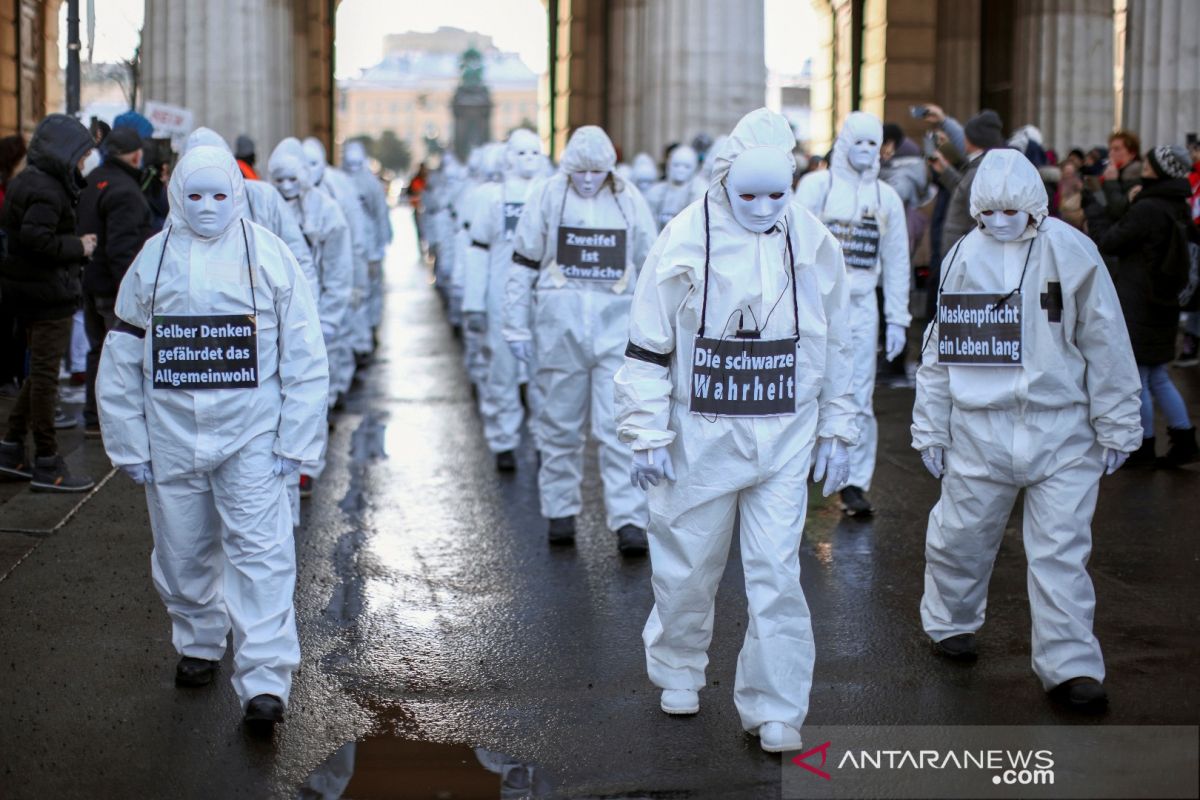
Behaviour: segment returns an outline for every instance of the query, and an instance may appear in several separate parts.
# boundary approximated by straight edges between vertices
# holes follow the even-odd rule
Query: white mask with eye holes
[[[1030,220],[1030,213],[1022,211],[1016,211],[1010,215],[1007,211],[993,210],[986,210],[981,213],[981,222],[985,233],[1002,242],[1011,242],[1017,240],[1027,228]]]
[[[231,180],[223,171],[211,166],[196,171],[187,178],[183,185],[184,205],[184,216],[189,226],[195,234],[203,238],[212,238],[224,232],[234,221],[236,213]]]
[[[272,183],[286,200],[293,200],[299,197],[302,191],[300,176],[303,166],[295,157],[287,156],[276,160],[270,171],[270,178]]]
[[[608,175],[607,171],[588,170],[590,171],[573,172],[569,174],[570,181],[577,193],[585,198],[590,198],[599,193]]]
[[[847,153],[848,160],[852,168],[857,172],[865,172],[875,164],[880,152],[880,143],[867,139],[859,139],[850,146]]]
[[[754,233],[763,233],[771,229],[783,215],[789,203],[792,174],[791,157],[778,148],[762,146],[749,149],[739,155],[733,162],[725,180],[728,199],[731,205],[734,218],[742,227]]]

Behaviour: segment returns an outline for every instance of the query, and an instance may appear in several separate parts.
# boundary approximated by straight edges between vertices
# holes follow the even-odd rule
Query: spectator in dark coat
[[[17,316],[15,306],[0,293],[0,396],[15,397],[25,374],[25,334]],[[0,138],[0,211],[2,211],[7,187],[26,156],[27,148],[24,139],[20,134]],[[6,246],[5,241],[0,247]]]
[[[30,479],[34,491],[78,492],[92,488],[92,480],[70,475],[57,448],[54,420],[58,391],[59,366],[70,340],[74,313],[80,304],[80,268],[95,248],[96,236],[77,236],[75,208],[83,181],[79,169],[94,145],[90,132],[74,118],[61,114],[52,114],[38,124],[29,147],[27,167],[10,182],[0,222],[8,237],[9,255],[0,267],[4,295],[16,304],[28,330],[31,367],[9,416],[7,433],[0,443],[0,473],[9,478]],[[31,466],[25,448],[25,437],[32,431],[37,454]]]
[[[1109,227],[1123,216],[1129,207],[1129,197],[1131,190],[1141,182],[1143,163],[1139,157],[1140,141],[1136,135],[1129,131],[1118,131],[1110,137],[1106,162],[1101,176],[1087,182],[1083,202],[1089,236],[1099,245]]]
[[[1183,148],[1166,146],[1150,151],[1142,165],[1139,188],[1133,191],[1128,211],[1109,227],[1098,246],[1103,254],[1118,257],[1114,279],[1142,381],[1142,406],[1143,446],[1128,459],[1132,466],[1155,465],[1154,403],[1158,404],[1166,415],[1171,445],[1162,462],[1171,467],[1197,460],[1199,455],[1194,429],[1185,405],[1169,374],[1169,366],[1174,357],[1179,315],[1179,277],[1184,267],[1171,263],[1175,258],[1186,257],[1186,240],[1180,242],[1182,225],[1191,226],[1187,175],[1191,165]]]
[[[78,231],[82,234],[94,234],[97,238],[96,249],[84,270],[83,289],[85,327],[89,343],[84,418],[86,438],[99,438],[100,430],[95,401],[95,379],[104,339],[115,324],[114,308],[116,295],[126,271],[152,232],[150,209],[141,189],[142,140],[135,130],[123,127],[114,129],[104,141],[105,163],[88,175],[88,186],[80,195]]]

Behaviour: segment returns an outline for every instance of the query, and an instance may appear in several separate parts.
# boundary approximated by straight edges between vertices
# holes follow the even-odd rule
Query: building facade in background
[[[59,67],[59,31],[58,20],[61,0],[0,0],[0,136],[22,133],[29,135],[49,110],[60,110],[63,106],[63,81]]]
[[[492,99],[491,139],[502,141],[513,128],[525,126],[536,129],[538,114],[538,78],[516,54],[498,51],[490,37],[460,29],[444,27],[435,32],[413,32],[384,37],[384,60],[354,78],[337,81],[337,137],[339,141],[363,135],[376,139],[389,130],[406,143],[416,162],[426,158],[426,139],[433,138],[445,145],[453,140],[452,100],[461,77],[460,59],[463,52],[472,47],[483,55],[483,79]]]

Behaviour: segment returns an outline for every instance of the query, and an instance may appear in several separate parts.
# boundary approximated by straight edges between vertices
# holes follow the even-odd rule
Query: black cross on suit
[[[1048,315],[1048,321],[1061,323],[1063,306],[1061,283],[1057,282],[1049,282],[1047,285],[1047,291],[1040,295],[1041,308],[1047,311]]]

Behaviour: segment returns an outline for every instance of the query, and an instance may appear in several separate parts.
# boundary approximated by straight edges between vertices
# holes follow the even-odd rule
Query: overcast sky
[[[427,0],[342,0],[337,15],[338,30],[336,76],[349,77],[380,60],[383,34],[413,30],[431,31],[445,24],[491,35],[500,49],[518,52],[532,70],[539,73],[546,69],[546,12],[540,0],[457,0],[439,2]],[[766,17],[766,60],[768,68],[784,73],[799,72],[805,60],[814,54],[817,46],[811,4],[805,0],[764,0]],[[113,61],[133,55],[143,17],[144,0],[96,0],[95,61]],[[62,5],[60,29],[65,54],[66,3]],[[81,22],[84,58],[87,52],[86,17]],[[86,10],[86,0],[79,5]]]

